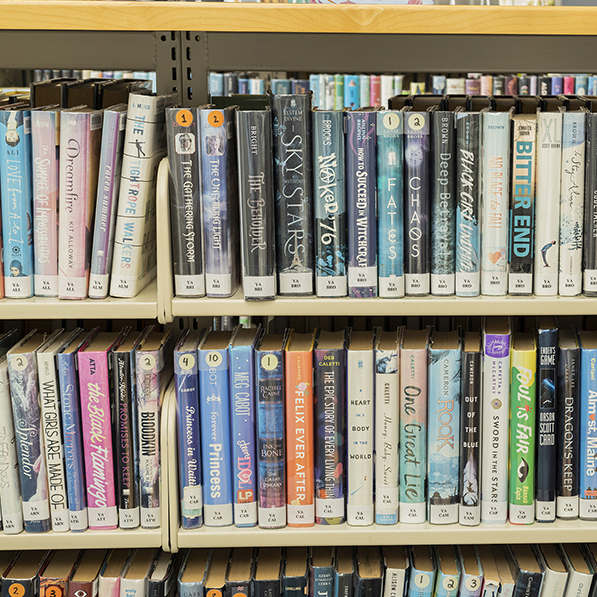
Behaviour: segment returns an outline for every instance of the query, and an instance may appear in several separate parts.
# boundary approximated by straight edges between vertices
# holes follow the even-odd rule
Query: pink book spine
[[[381,77],[378,75],[370,75],[370,106],[381,107]]]
[[[34,259],[34,289],[37,296],[53,297],[58,295],[58,204],[59,182],[59,157],[58,153],[59,115],[56,111],[32,111],[31,116],[32,142],[32,166],[34,195],[33,200]]]
[[[62,299],[82,299],[87,297],[92,243],[92,224],[97,188],[98,166],[101,137],[102,114],[97,112],[62,112],[60,129],[60,198],[59,202],[60,218],[59,241],[59,271],[58,296]]]
[[[118,524],[114,474],[110,406],[110,391],[108,361],[108,352],[83,352],[78,353],[81,412],[83,435],[89,523],[89,528],[97,530],[116,529]]]
[[[119,597],[120,593],[120,576],[107,578],[107,577],[100,576],[99,583],[99,594],[102,597]]]
[[[565,95],[574,95],[575,93],[575,78],[572,76],[564,76],[563,79],[563,90]]]

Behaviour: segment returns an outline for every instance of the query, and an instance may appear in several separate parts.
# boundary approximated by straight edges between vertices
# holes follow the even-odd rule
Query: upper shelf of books
[[[597,35],[597,7],[524,7],[444,5],[433,6],[325,5],[288,4],[167,2],[163,1],[150,2],[89,0],[0,0],[0,29],[15,30],[170,31],[186,31],[354,33],[465,34],[502,35]]]

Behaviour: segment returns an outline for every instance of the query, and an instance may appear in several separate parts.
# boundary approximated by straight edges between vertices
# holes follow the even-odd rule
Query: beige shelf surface
[[[210,546],[219,547],[345,545],[471,544],[516,543],[588,542],[594,541],[597,530],[597,523],[577,520],[542,524],[537,522],[532,525],[480,525],[476,527],[468,527],[452,525],[431,525],[427,523],[408,525],[403,524],[383,526],[375,525],[367,527],[352,527],[345,524],[337,526],[315,526],[307,528],[289,528],[273,530],[229,527],[178,531],[178,548]]]
[[[0,29],[124,31],[232,31],[255,32],[370,33],[523,35],[597,35],[597,7],[514,7],[492,6],[392,6],[253,4],[231,4],[183,2],[145,2],[90,0],[0,0]]]
[[[128,299],[109,298],[102,300],[96,300],[88,299],[76,301],[60,300],[56,298],[33,297],[29,299],[0,299],[0,318],[5,319],[128,319],[155,319],[158,313],[157,304],[157,284],[155,280],[147,285],[136,297]]]

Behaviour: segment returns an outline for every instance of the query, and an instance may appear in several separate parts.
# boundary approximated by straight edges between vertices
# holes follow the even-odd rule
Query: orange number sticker
[[[208,122],[211,126],[216,128],[222,126],[224,122],[224,119],[222,114],[218,111],[213,111],[209,113],[208,118]]]
[[[22,584],[18,583],[15,583],[10,586],[9,593],[11,597],[23,597],[25,594],[25,588]]]
[[[193,121],[193,114],[188,110],[184,109],[178,111],[176,115],[176,121],[179,126],[187,127],[191,125]]]

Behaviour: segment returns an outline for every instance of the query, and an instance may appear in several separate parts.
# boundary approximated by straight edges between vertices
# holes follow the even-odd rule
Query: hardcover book
[[[483,575],[483,588],[481,593],[482,597],[498,597],[499,595],[501,586],[499,572],[490,545],[484,544],[480,544],[476,546],[479,565]]]
[[[257,461],[257,442],[255,425],[256,415],[255,372],[254,350],[256,342],[261,333],[261,326],[257,328],[238,328],[233,335],[229,347],[230,386],[231,390],[231,406],[232,464],[234,521],[236,526],[255,526],[257,522],[257,480],[258,476]]]
[[[349,546],[337,546],[334,558],[334,570],[333,593],[333,597],[353,597],[355,581],[355,565],[354,548]]]
[[[551,544],[543,544],[536,547],[536,554],[544,569],[544,576],[541,593],[545,597],[563,597],[568,579],[568,572],[562,559],[561,552],[557,545]]]
[[[459,597],[480,597],[483,586],[483,571],[481,568],[475,545],[460,545],[457,548],[460,572]]]
[[[39,574],[45,565],[48,555],[48,551],[38,550],[27,551],[25,550],[18,553],[7,570],[5,570],[0,581],[2,597],[10,597],[18,593],[24,597],[37,597],[39,594]]]
[[[254,597],[281,597],[281,582],[282,550],[278,547],[261,547],[258,552],[253,585],[253,593]]]
[[[205,295],[204,245],[202,217],[202,201],[201,168],[199,157],[201,150],[197,109],[168,108],[165,113],[166,120],[170,182],[170,221],[172,241],[172,252],[175,296],[200,297]]]
[[[231,554],[225,578],[225,597],[251,597],[251,592],[255,561],[253,548],[234,548]]]
[[[385,571],[383,597],[401,597],[406,594],[409,577],[409,547],[400,546],[387,546],[382,548]]]
[[[285,335],[263,334],[257,341],[255,352],[257,420],[257,450],[259,490],[258,497],[258,520],[260,528],[278,528],[286,526],[286,457],[284,407],[284,349],[287,339]]]
[[[59,210],[60,216],[58,270],[58,296],[62,299],[82,299],[87,297],[89,280],[93,230],[92,225],[96,201],[102,132],[103,112],[87,109],[60,112],[60,161]]]
[[[499,597],[513,597],[515,584],[513,571],[510,566],[510,561],[506,554],[507,546],[501,545],[492,545],[491,549],[500,581]]]
[[[135,551],[128,549],[112,549],[109,553],[100,571],[98,582],[98,597],[119,597],[120,593],[120,585],[122,572],[128,565],[128,561]]]
[[[355,596],[356,597],[381,597],[383,584],[384,572],[382,565],[380,550],[378,546],[359,546],[356,550]]]
[[[238,144],[239,195],[241,230],[241,261],[244,300],[273,300],[277,294],[276,271],[275,213],[273,179],[271,118],[269,109],[264,110],[241,110],[236,113]]]
[[[328,111],[313,110],[312,115],[313,127],[314,201],[316,264],[316,296],[327,297],[341,297],[347,295],[347,254],[345,166],[344,112]]]
[[[313,205],[311,123],[311,93],[304,94],[270,94],[270,104],[272,116],[275,203],[276,215],[276,254],[279,294],[292,296],[314,294],[314,280],[315,246],[313,232]]]
[[[315,520],[314,485],[314,441],[313,400],[313,358],[314,334],[297,334],[293,333],[289,336],[284,353],[285,362],[286,476],[287,482],[286,495],[287,521],[289,526],[312,526]]]
[[[346,388],[345,384],[346,356],[346,332],[333,332],[319,331],[314,348],[314,397],[315,441],[315,500],[317,524],[340,524],[345,521],[345,499],[346,495],[345,482],[346,450],[345,438],[346,428],[345,414]]]
[[[585,151],[585,192],[583,254],[583,291],[585,295],[592,296],[597,295],[597,103],[589,100],[587,104]]]
[[[459,592],[460,576],[460,569],[453,546],[449,545],[438,545],[436,548],[436,570],[437,568],[434,590],[436,597],[457,597]]]
[[[205,251],[205,275],[206,295],[212,297],[229,297],[236,291],[238,283],[238,231],[239,227],[238,214],[238,177],[236,155],[235,110],[232,106],[220,111],[207,106],[198,110],[201,140],[203,232]]]
[[[181,561],[182,554],[173,553],[161,550],[155,561],[155,563],[147,582],[147,597],[168,597],[177,593],[173,583],[177,577]]]
[[[109,551],[104,549],[94,549],[92,550],[86,550],[78,561],[75,570],[69,579],[68,588],[68,597],[98,597],[98,578]]]
[[[543,578],[543,572],[531,545],[525,544],[517,545],[504,546],[510,562],[514,584],[514,597],[539,597]]]
[[[310,572],[310,592],[320,597],[333,597],[334,573],[335,560],[334,559],[334,547],[314,546],[311,551]]]
[[[285,551],[283,562],[282,577],[282,597],[303,597],[309,593],[309,548],[303,547],[288,547]]]
[[[215,597],[223,597],[225,590],[225,583],[226,573],[229,563],[231,550],[228,548],[223,548],[219,549],[214,549],[208,563],[208,569],[204,587],[205,591],[205,595],[209,595]],[[203,591],[199,594],[204,595]],[[198,569],[200,574],[201,568]],[[201,559],[199,563],[203,563]]]
[[[410,546],[410,576],[407,597],[429,597],[433,594],[433,590],[435,585],[436,567],[435,560],[432,547],[425,545]]]
[[[593,591],[593,583],[595,571],[590,562],[585,554],[584,546],[574,543],[569,545],[559,544],[560,551],[565,565],[568,572],[568,580],[565,592],[565,597],[570,597],[574,596],[581,597],[588,597]]]
[[[206,583],[207,573],[212,550],[205,548],[197,548],[187,550],[183,557],[178,578],[178,591],[180,597],[204,597],[204,587]]]
[[[67,597],[68,591],[68,583],[81,554],[79,550],[52,551],[39,575],[39,597]]]
[[[404,209],[403,186],[403,121],[404,115],[399,112],[384,111],[376,113],[377,157],[377,219],[379,296],[383,298],[398,298],[404,296],[403,253],[403,215]]]
[[[347,201],[348,249],[348,296],[355,298],[369,298],[378,296],[376,200],[376,115],[375,111],[355,111],[346,113],[346,179]]]
[[[128,561],[126,566],[122,573],[120,588],[120,597],[149,597],[148,592],[149,579],[156,565],[161,550],[150,548],[141,548],[135,550]]]

